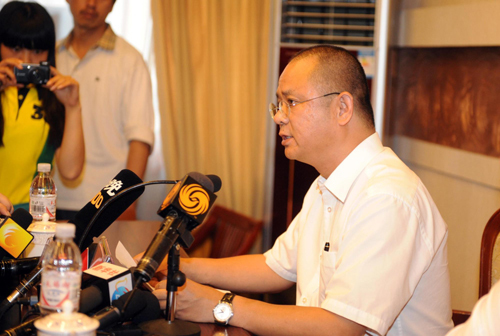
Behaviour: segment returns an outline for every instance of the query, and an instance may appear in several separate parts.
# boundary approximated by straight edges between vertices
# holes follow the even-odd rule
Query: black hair
[[[350,92],[360,108],[361,116],[370,126],[374,127],[374,116],[370,98],[370,93],[365,73],[363,68],[359,61],[347,50],[340,47],[328,45],[317,45],[302,50],[292,57],[290,62],[312,56],[316,57],[318,64],[313,74],[316,84],[324,87],[324,90],[335,91],[346,91]]]
[[[55,49],[56,43],[54,22],[43,6],[33,2],[27,2],[13,1],[6,4],[0,11],[0,43],[11,48],[18,47],[28,49],[48,50],[48,61],[51,66],[55,67]],[[64,128],[64,121],[65,117],[64,106],[59,102],[54,93],[47,89],[42,87],[37,87],[38,94],[42,105],[45,121],[50,125],[49,138],[49,144],[57,148],[61,145]],[[0,146],[3,146],[4,121],[1,103],[0,106]]]

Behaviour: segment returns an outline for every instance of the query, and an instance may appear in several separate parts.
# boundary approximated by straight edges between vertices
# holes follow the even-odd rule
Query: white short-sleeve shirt
[[[116,175],[126,167],[130,141],[137,140],[153,146],[154,138],[154,116],[152,100],[152,90],[150,74],[141,54],[123,39],[115,35],[110,26],[94,48],[90,49],[81,60],[69,44],[70,36],[58,44],[56,64],[59,71],[76,79],[79,83],[86,157],[83,173],[77,181],[63,181],[57,173],[55,179],[58,190],[58,209],[79,210]]]
[[[358,146],[337,168],[328,178],[318,177],[305,196],[302,208],[289,227],[277,240],[272,249],[265,253],[267,264],[278,274],[286,279],[297,283],[297,305],[320,307],[368,327],[367,334],[410,336],[415,335],[445,335],[451,328],[450,286],[447,259],[447,227],[426,189],[418,177],[388,148],[383,147],[377,134],[373,134]]]

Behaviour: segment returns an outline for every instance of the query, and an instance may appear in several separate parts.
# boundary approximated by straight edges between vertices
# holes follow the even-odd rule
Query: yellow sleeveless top
[[[15,87],[7,87],[1,94],[1,100],[4,123],[3,146],[0,147],[0,192],[7,196],[15,206],[27,208],[29,201],[29,189],[32,181],[37,172],[37,162],[52,163],[55,150],[48,147],[47,142],[50,127],[44,119],[44,113],[35,86],[28,89],[19,89]]]

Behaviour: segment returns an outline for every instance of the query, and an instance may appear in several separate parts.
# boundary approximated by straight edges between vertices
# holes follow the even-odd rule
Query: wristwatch
[[[230,320],[234,314],[233,309],[232,302],[235,296],[235,294],[230,293],[226,293],[213,310],[213,312],[215,323],[222,325],[228,325]]]

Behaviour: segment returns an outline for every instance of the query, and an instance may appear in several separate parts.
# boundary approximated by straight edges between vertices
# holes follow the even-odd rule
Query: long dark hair
[[[53,21],[49,14],[41,5],[31,2],[12,1],[6,4],[0,11],[0,43],[11,48],[17,47],[29,49],[48,50],[48,61],[50,65],[55,67],[55,30]],[[50,125],[49,138],[49,144],[57,148],[61,145],[64,128],[65,110],[63,105],[59,102],[54,93],[47,89],[42,87],[37,87],[38,94],[42,105],[45,121]],[[4,122],[2,107],[0,103],[0,146],[3,146]]]

